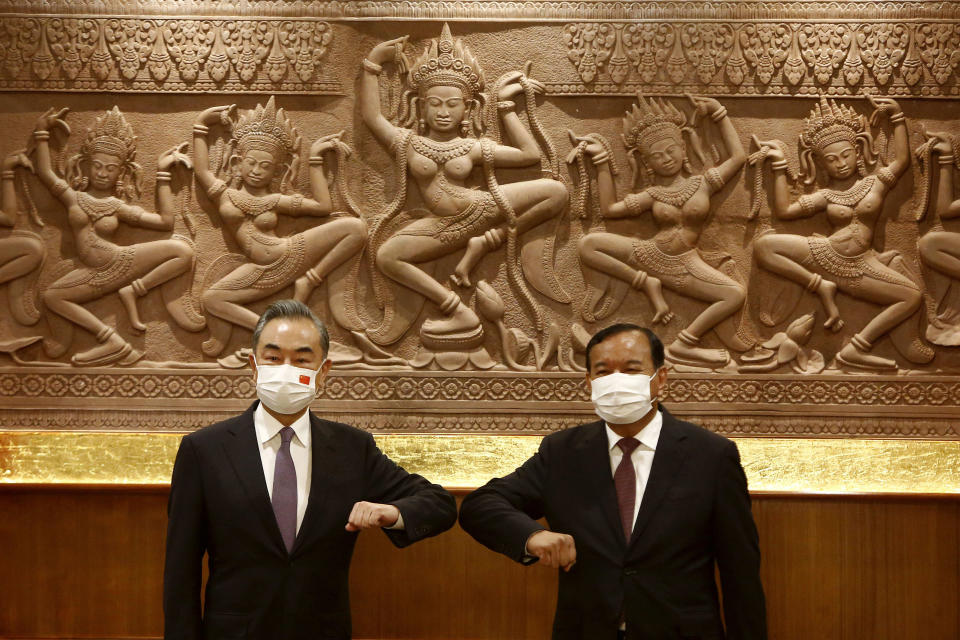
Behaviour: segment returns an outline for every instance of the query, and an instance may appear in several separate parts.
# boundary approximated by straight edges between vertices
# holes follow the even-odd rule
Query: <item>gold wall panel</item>
[[[960,442],[934,441],[812,439],[790,438],[735,438],[752,492],[851,494],[929,494],[960,495]],[[15,432],[0,432],[0,485],[167,485],[181,434],[165,433]],[[498,436],[419,434],[377,435],[376,440],[384,452],[399,464],[449,488],[474,488],[494,477],[509,473],[537,450],[541,436]]]

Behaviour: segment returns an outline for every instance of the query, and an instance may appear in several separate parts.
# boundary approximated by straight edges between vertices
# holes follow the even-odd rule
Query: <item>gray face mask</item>
[[[591,379],[591,397],[596,414],[610,424],[629,424],[639,420],[649,413],[652,408],[651,386],[652,376],[641,374],[628,374],[617,372]]]

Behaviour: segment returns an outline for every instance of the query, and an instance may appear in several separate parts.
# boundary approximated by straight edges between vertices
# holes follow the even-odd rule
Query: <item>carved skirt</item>
[[[270,238],[274,241],[279,240],[283,246],[282,255],[274,261],[266,265],[251,263],[242,265],[212,285],[209,290],[224,290],[233,291],[245,289],[273,290],[287,286],[306,271],[305,262],[305,238],[301,233],[292,236],[281,238]]]
[[[499,208],[491,194],[487,192],[477,191],[471,195],[472,201],[464,210],[454,215],[441,217],[428,217],[415,220],[397,231],[395,236],[428,236],[433,237],[445,244],[454,244],[478,235],[495,225],[500,214]]]
[[[108,263],[96,268],[85,266],[80,266],[61,277],[47,287],[47,289],[69,289],[81,286],[90,286],[107,293],[129,283],[136,249],[135,245],[125,247],[116,247],[116,251]]]
[[[855,291],[865,275],[873,279],[913,289],[919,289],[916,283],[880,260],[876,251],[871,249],[854,256],[846,256],[836,251],[829,238],[816,235],[807,238],[811,259],[803,261],[807,267],[835,278],[838,284]]]
[[[633,243],[633,250],[632,259],[644,271],[662,280],[672,287],[678,288],[686,285],[688,277],[704,283],[729,286],[736,283],[730,278],[706,262],[696,248],[675,255],[667,254],[660,249],[655,240],[648,240],[636,239]]]

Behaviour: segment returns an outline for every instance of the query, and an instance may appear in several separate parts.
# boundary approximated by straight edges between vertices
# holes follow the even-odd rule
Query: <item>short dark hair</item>
[[[618,323],[602,329],[593,335],[586,346],[586,368],[589,373],[591,364],[590,355],[592,348],[606,339],[615,335],[628,332],[635,331],[642,333],[647,337],[655,370],[659,369],[663,366],[665,358],[663,344],[657,335],[651,329],[630,323]]]
[[[260,317],[253,332],[252,347],[255,353],[263,329],[272,320],[284,318],[305,318],[313,322],[318,331],[324,358],[328,355],[330,342],[328,330],[325,325],[307,305],[299,301],[291,299],[283,299],[271,304]]]

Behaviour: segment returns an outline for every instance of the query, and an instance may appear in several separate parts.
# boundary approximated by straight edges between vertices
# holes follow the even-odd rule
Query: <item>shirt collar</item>
[[[254,413],[254,424],[256,429],[258,440],[261,446],[278,435],[280,431],[284,426],[266,411],[262,403],[259,403]],[[294,432],[296,437],[303,446],[309,447],[311,431],[310,426],[310,413],[308,409],[294,422],[290,425]]]
[[[650,450],[656,450],[659,439],[662,429],[663,420],[661,411],[657,410],[651,420],[635,437],[639,442]],[[605,423],[606,432],[610,451],[615,448],[621,437],[613,431],[609,425]]]

